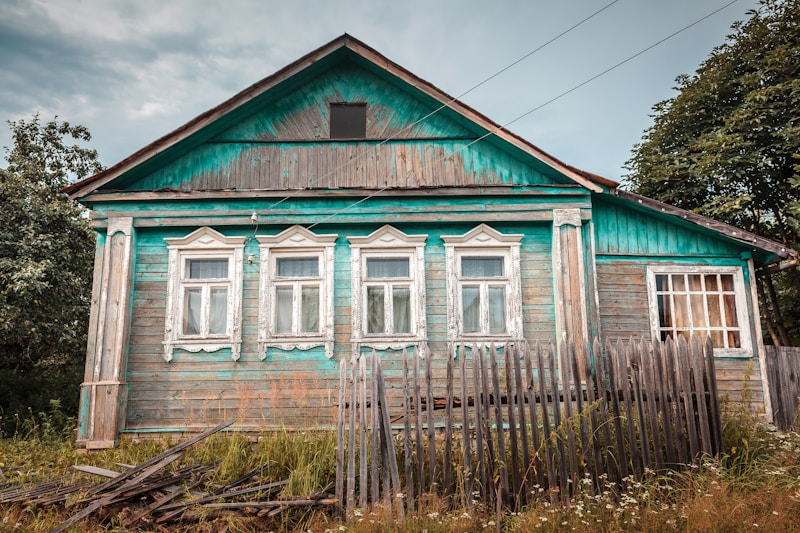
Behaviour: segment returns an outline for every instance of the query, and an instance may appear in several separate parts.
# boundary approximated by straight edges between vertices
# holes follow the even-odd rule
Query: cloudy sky
[[[757,0],[739,0],[676,36],[551,103],[546,103],[731,2],[726,0],[248,0],[0,0],[0,120],[26,119],[38,112],[43,120],[57,118],[88,126],[103,164],[110,166],[243,89],[342,34],[347,32],[451,95],[457,97],[606,6],[599,14],[461,98],[464,102],[503,125],[536,108],[508,128],[569,164],[618,180],[632,148],[649,125],[651,105],[672,95],[675,76],[692,72],[730,32],[730,25],[756,6]],[[9,128],[0,128],[0,147],[11,146]]]

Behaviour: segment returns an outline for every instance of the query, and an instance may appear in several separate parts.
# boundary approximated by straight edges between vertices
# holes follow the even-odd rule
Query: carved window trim
[[[379,349],[399,349],[420,344],[427,340],[424,250],[427,235],[408,235],[390,225],[385,225],[369,235],[362,237],[348,236],[351,249],[352,292],[351,299],[352,339],[355,351],[363,346]],[[366,300],[367,296],[366,287],[372,282],[367,279],[366,260],[374,257],[393,258],[407,257],[409,261],[409,278],[403,279],[402,283],[410,287],[411,303],[410,332],[406,334],[367,334]]]
[[[264,360],[270,347],[286,350],[298,349],[305,350],[324,345],[327,358],[333,357],[334,340],[333,305],[334,249],[338,234],[318,235],[300,226],[295,225],[274,236],[258,236],[260,256],[259,307],[258,340],[258,357]],[[320,303],[319,332],[308,334],[276,333],[274,324],[276,272],[277,258],[317,257],[319,261],[319,276],[314,278],[314,282],[319,288]]]
[[[165,238],[169,253],[167,302],[165,324],[163,359],[168,362],[172,360],[174,349],[179,348],[191,352],[214,352],[224,348],[230,348],[233,361],[238,360],[241,354],[242,282],[243,251],[246,237],[227,237],[208,227],[202,227],[182,238]],[[228,259],[228,277],[225,283],[229,288],[227,307],[227,326],[225,334],[200,336],[182,334],[182,325],[184,287],[193,283],[184,279],[183,274],[187,259]]]
[[[446,259],[447,303],[448,337],[450,341],[468,343],[485,341],[489,342],[522,339],[523,327],[520,264],[520,253],[522,234],[503,234],[485,224],[481,224],[462,235],[441,236],[445,243]],[[506,306],[506,332],[502,334],[492,334],[483,331],[475,333],[463,333],[462,286],[476,283],[476,279],[462,278],[460,274],[460,265],[462,257],[503,257],[507,270],[502,277],[491,282],[495,285],[505,284],[506,288],[505,298]]]
[[[652,339],[661,339],[661,331],[666,328],[661,326],[659,309],[657,281],[656,275],[702,275],[730,275],[733,279],[733,290],[713,289],[706,290],[706,280],[703,280],[702,289],[673,290],[671,286],[660,293],[673,298],[676,292],[704,296],[708,294],[724,294],[733,296],[738,326],[731,327],[722,325],[718,328],[699,325],[695,329],[693,316],[690,320],[689,331],[697,330],[716,329],[725,333],[737,331],[740,336],[739,348],[714,347],[714,356],[719,357],[752,357],[754,353],[743,272],[741,266],[675,265],[652,265],[647,267],[647,285]],[[702,297],[705,316],[704,320],[708,320],[708,301]],[[691,316],[694,311],[694,303],[690,299],[687,305]],[[724,305],[720,305],[721,313],[725,313]]]

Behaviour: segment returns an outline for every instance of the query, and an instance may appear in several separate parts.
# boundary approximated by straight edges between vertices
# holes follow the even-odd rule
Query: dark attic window
[[[330,139],[361,139],[366,138],[366,103],[330,103]]]

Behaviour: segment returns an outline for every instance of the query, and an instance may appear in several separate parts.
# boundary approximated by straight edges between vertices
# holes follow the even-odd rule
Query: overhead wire
[[[348,167],[371,152],[375,152],[383,145],[397,138],[403,133],[432,117],[463,97],[487,83],[551,44],[579,27],[615,4],[621,0],[612,0],[612,1],[537,47],[498,71],[456,96],[451,98],[437,108],[374,145],[371,149],[363,151],[341,165],[329,171],[320,177],[316,182],[317,186],[329,177]],[[288,194],[265,209],[270,210],[311,187],[305,186],[293,190],[292,194]]]
[[[634,54],[567,90],[490,131],[457,149],[458,151],[462,151],[492,135],[496,134],[516,122],[543,108],[627,63],[674,37],[722,11],[739,0],[732,0],[726,4],[650,45]],[[337,211],[310,225],[307,229],[310,229],[333,218],[391,188],[387,185]],[[438,158],[435,163],[445,158]]]

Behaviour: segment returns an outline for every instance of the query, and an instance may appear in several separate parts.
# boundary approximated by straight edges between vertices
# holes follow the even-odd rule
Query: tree
[[[101,170],[96,151],[66,141],[88,142],[91,138],[87,128],[55,120],[42,124],[37,114],[32,120],[10,121],[14,144],[7,156],[8,167],[0,170],[0,371],[30,372],[33,368],[79,363],[84,357],[91,288],[94,236],[82,207],[68,198],[61,190],[71,181]]]
[[[676,79],[678,95],[654,105],[654,122],[644,135],[627,164],[627,183],[634,191],[780,241],[795,249],[800,249],[800,0],[761,0],[759,8],[749,13],[749,20],[734,25],[725,43],[715,49],[692,76],[683,75]],[[787,345],[791,336],[800,337],[800,277],[794,268],[781,278],[776,289],[769,277],[762,279],[765,296],[777,296],[761,303],[773,312],[766,327],[774,329],[774,340]],[[784,311],[782,318],[778,308],[772,305],[782,299]]]

